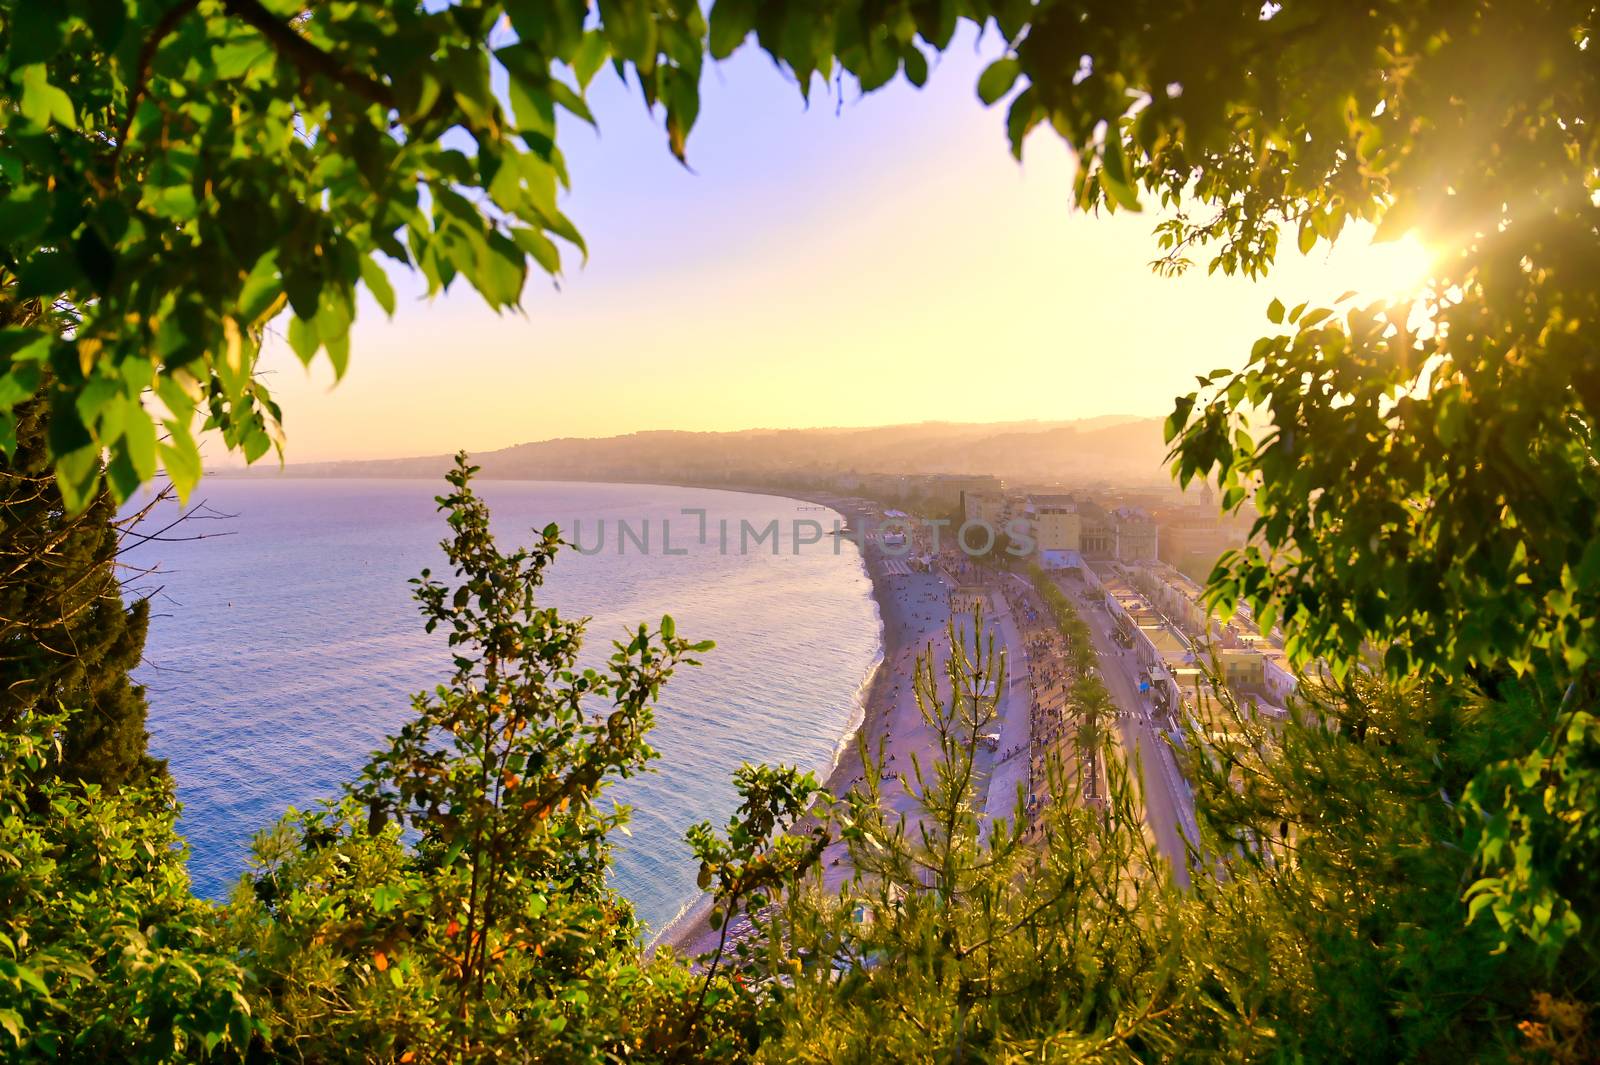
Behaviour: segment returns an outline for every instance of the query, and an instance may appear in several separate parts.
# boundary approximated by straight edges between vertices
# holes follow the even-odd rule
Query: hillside
[[[472,456],[485,477],[502,479],[757,482],[803,474],[812,476],[841,473],[991,473],[1017,482],[1102,481],[1130,484],[1166,481],[1160,419],[1110,416],[1066,422],[962,423],[935,422],[870,428],[756,429],[732,432],[649,431],[603,438],[561,438],[525,443]],[[253,471],[254,475],[325,478],[436,477],[449,465],[449,456],[435,455],[386,460],[292,464],[281,470]]]

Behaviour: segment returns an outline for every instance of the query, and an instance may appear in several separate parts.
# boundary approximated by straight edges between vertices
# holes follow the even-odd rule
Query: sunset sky
[[[975,80],[998,41],[955,43],[921,92],[899,80],[872,96],[814,97],[808,110],[791,82],[752,49],[708,69],[687,172],[669,155],[660,125],[608,70],[590,91],[601,132],[567,119],[562,138],[574,184],[565,206],[590,243],[586,267],[573,253],[559,292],[541,275],[528,285],[524,316],[495,314],[465,285],[430,303],[415,282],[396,277],[401,305],[392,322],[367,302],[355,331],[349,373],[335,388],[325,359],[308,374],[280,342],[268,342],[267,378],[284,407],[289,462],[482,450],[556,436],[597,436],[660,428],[693,430],[1073,418],[1107,413],[1164,415],[1198,373],[1237,363],[1268,327],[1263,311],[1270,298],[1330,300],[1346,289],[1382,290],[1417,270],[1415,251],[1368,248],[1362,235],[1303,260],[1292,253],[1269,283],[1204,276],[1203,265],[1179,281],[1152,275],[1154,214],[1089,217],[1070,208],[1071,157],[1052,132],[1035,133],[1021,167],[1007,154],[1003,107],[985,108],[975,96]]]

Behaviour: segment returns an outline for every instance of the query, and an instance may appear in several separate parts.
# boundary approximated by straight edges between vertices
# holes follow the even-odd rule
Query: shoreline
[[[820,787],[838,799],[849,790],[850,782],[863,771],[858,740],[869,728],[882,731],[891,712],[886,699],[893,671],[890,665],[893,657],[900,649],[892,632],[887,603],[889,593],[883,573],[874,571],[863,548],[860,558],[871,587],[870,595],[874,603],[879,627],[879,651],[857,691],[855,708],[836,744],[829,768]],[[709,935],[712,931],[707,920],[712,901],[710,894],[701,891],[685,902],[671,919],[645,942],[647,954],[666,946],[683,953],[692,941]],[[837,504],[817,499],[803,499],[799,501],[821,504],[848,516]]]
[[[907,626],[881,557],[874,558],[869,542],[857,539],[859,561],[868,580],[878,622],[878,654],[858,687],[853,710],[834,747],[829,766],[822,775],[821,788],[837,798],[844,795],[864,770],[859,745],[860,737],[886,734],[892,726],[896,708],[893,692],[910,687],[910,674],[896,668],[913,642],[904,636]],[[871,511],[848,500],[856,499],[829,492],[800,490],[757,485],[658,480],[583,479],[572,483],[655,485],[763,496],[826,508],[857,528],[864,528]],[[712,897],[702,891],[684,902],[675,915],[645,941],[647,954],[666,946],[693,956],[692,944],[713,934],[707,919]],[[432,480],[422,477],[351,478],[316,476],[302,478],[280,471],[272,479],[313,480],[372,479],[395,480]],[[485,477],[485,481],[571,481],[567,479]]]
[[[880,559],[874,559],[866,542],[860,546],[860,561],[869,581],[879,623],[879,656],[858,691],[857,710],[837,744],[833,761],[820,787],[833,796],[841,799],[864,771],[859,742],[862,736],[885,735],[894,727],[900,689],[910,690],[911,676],[901,666],[916,641],[905,638],[907,619]],[[673,918],[646,943],[649,954],[664,947],[690,957],[713,950],[716,935],[707,921],[712,896],[701,892],[684,905]],[[861,522],[864,510],[847,505],[842,497],[821,493],[777,496],[833,509],[849,521]],[[778,495],[768,489],[727,487],[718,489],[749,494]],[[683,487],[710,487],[703,485],[679,485]]]

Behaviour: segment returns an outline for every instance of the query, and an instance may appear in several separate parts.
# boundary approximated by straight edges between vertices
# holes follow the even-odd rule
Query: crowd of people
[[[1053,617],[1036,592],[1018,581],[1005,581],[1000,589],[1017,627],[1026,653],[1030,724],[1028,790],[1030,811],[1051,800],[1048,764],[1055,758],[1065,770],[1077,762],[1074,740],[1077,729],[1071,696],[1077,677],[1067,643]],[[1086,778],[1085,787],[1092,786]]]

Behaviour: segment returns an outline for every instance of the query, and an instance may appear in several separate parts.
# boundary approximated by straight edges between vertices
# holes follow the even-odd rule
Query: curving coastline
[[[915,654],[922,644],[911,635],[921,631],[912,619],[912,598],[891,586],[882,559],[875,556],[869,543],[861,548],[861,564],[869,579],[880,630],[879,655],[859,689],[857,710],[839,741],[823,788],[836,797],[843,796],[863,773],[859,736],[883,736],[905,725],[895,719],[907,716]],[[717,935],[706,921],[711,907],[710,895],[700,894],[685,903],[676,916],[649,941],[650,951],[666,947],[691,956],[713,950]],[[858,526],[868,516],[864,510],[842,498],[823,494],[802,496],[785,493],[783,497],[827,507]],[[741,488],[719,485],[721,489],[774,496],[770,489]]]

